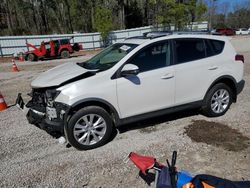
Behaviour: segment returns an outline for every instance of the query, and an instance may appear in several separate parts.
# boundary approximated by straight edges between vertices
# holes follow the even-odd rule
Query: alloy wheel
[[[107,129],[107,125],[105,121],[100,115],[94,114],[88,114],[86,115],[85,115],[78,120],[75,125],[73,131],[74,136],[78,143],[88,146],[91,145],[98,143],[102,139],[105,134]]]
[[[220,89],[216,91],[213,95],[211,99],[211,108],[213,112],[219,114],[217,113],[221,113],[224,112],[227,108],[229,104],[230,100],[229,92],[225,89]]]

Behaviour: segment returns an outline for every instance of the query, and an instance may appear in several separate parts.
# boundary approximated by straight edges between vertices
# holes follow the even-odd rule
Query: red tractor
[[[50,58],[59,58],[57,57],[65,58],[69,58],[71,53],[72,53],[75,51],[83,50],[82,49],[82,45],[80,45],[77,43],[76,43],[72,46],[71,47],[70,40],[71,39],[60,39],[58,40],[52,40],[48,42],[41,42],[41,44],[39,48],[33,45],[28,43],[26,44],[28,48],[32,48],[33,50],[25,52],[25,60],[31,61],[35,61],[39,59]]]

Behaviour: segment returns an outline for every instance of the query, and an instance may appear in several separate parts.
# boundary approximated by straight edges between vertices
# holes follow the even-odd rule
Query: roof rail
[[[173,33],[170,31],[155,31],[153,32],[147,32],[143,33],[143,36],[137,36],[126,38],[127,39],[152,39],[160,37],[167,36]]]
[[[180,35],[185,34],[196,34],[200,35],[205,34],[209,34],[209,32],[207,31],[154,31],[152,32],[147,32],[143,33],[143,36],[137,36],[126,38],[126,40],[129,39],[152,39],[166,36],[174,34]]]
[[[173,32],[173,34],[179,34],[177,35],[188,34],[196,34],[200,35],[205,34],[209,34],[209,32],[207,31],[175,31],[177,32]]]
[[[143,36],[132,36],[134,37],[129,37],[124,40],[131,39],[147,39]]]
[[[165,36],[171,35],[173,33],[170,31],[151,31],[153,32],[149,32],[143,33],[143,36],[148,38],[152,39]]]

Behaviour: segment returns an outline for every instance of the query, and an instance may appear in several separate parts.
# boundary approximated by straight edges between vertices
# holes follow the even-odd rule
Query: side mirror
[[[126,76],[133,75],[137,75],[139,73],[139,69],[138,66],[137,66],[133,64],[126,64],[121,71],[121,76],[125,77]]]

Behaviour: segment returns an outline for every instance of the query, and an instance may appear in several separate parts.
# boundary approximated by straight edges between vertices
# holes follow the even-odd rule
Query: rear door
[[[175,104],[180,105],[201,100],[206,92],[210,84],[210,79],[214,72],[217,68],[209,58],[206,58],[205,42],[203,39],[193,38],[182,38],[180,39],[175,39],[173,43],[175,51],[175,64],[174,69],[175,67],[176,85]]]

